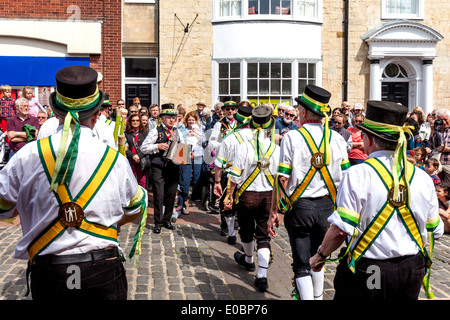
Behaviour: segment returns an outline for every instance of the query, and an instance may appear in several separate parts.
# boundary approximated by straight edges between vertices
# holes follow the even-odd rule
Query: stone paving
[[[152,217],[150,213],[142,245],[142,254],[136,267],[136,259],[125,261],[129,287],[129,300],[254,300],[291,300],[292,284],[291,253],[286,230],[282,224],[277,231],[277,237],[272,239],[272,245],[274,260],[268,271],[269,289],[264,293],[258,292],[253,285],[256,272],[249,272],[237,265],[232,255],[241,248],[239,241],[234,245],[228,244],[225,236],[220,235],[218,215],[209,214],[196,207],[195,203],[190,208],[191,214],[181,216],[175,224],[177,228],[173,232],[163,228],[161,234],[153,234],[152,229]],[[0,223],[0,300],[27,300],[25,275],[27,263],[13,258],[15,246],[21,236],[21,229],[17,219],[14,224]],[[431,283],[437,300],[445,300],[450,298],[450,236],[446,235],[436,242]],[[136,227],[133,223],[120,228],[119,243],[128,255]],[[331,300],[334,294],[333,281],[336,263],[326,264],[324,300]],[[420,299],[426,299],[422,291]]]

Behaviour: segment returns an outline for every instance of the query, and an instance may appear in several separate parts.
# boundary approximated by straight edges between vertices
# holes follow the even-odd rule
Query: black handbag
[[[149,170],[151,166],[151,160],[149,156],[150,155],[145,155],[144,157],[140,159],[141,172],[142,170],[143,172]]]
[[[140,163],[141,171],[145,172],[146,171],[150,169],[151,165],[151,161],[150,156],[146,154],[144,157],[140,158]],[[137,145],[135,141],[133,141],[136,151],[139,150],[140,150],[138,145]]]

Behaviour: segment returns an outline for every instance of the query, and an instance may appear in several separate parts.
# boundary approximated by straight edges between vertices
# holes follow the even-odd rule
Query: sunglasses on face
[[[358,120],[360,121],[356,120],[355,123],[363,123],[363,120]]]
[[[46,119],[46,117],[36,117],[39,119]]]
[[[234,111],[237,109],[235,108],[228,107],[224,109],[226,110],[224,111]]]
[[[335,124],[342,125],[344,123],[339,122],[335,122]]]
[[[292,118],[296,116],[293,114],[291,114],[285,113],[285,116],[288,117],[292,117]]]

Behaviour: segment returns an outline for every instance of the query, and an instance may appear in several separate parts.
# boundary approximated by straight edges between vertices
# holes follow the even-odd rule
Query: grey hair
[[[440,108],[442,109],[438,109],[436,113],[436,116],[439,117],[445,115],[449,116],[450,118],[450,110],[445,108]]]
[[[21,98],[18,98],[15,102],[16,107],[19,107],[21,104],[26,102],[27,104],[29,103],[27,99],[23,97],[19,97]]]
[[[294,113],[297,117],[297,109],[295,107],[291,106],[287,105],[289,106],[286,106],[286,108],[285,112],[288,111],[294,111]]]

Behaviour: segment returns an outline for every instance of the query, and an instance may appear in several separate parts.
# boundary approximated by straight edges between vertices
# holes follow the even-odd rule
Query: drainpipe
[[[343,25],[344,33],[343,40],[344,38],[343,49],[343,101],[347,101],[348,99],[348,28],[349,6],[349,0],[344,0],[344,18]]]

